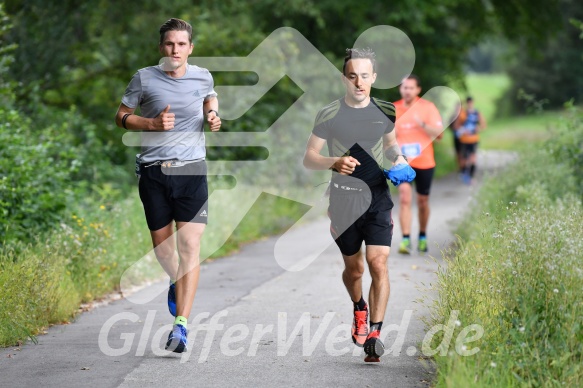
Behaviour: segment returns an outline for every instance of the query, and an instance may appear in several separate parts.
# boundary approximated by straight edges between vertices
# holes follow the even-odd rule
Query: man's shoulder
[[[188,73],[193,74],[206,75],[211,76],[211,74],[209,70],[205,68],[195,65],[191,64],[187,64],[188,68]]]
[[[156,65],[157,66],[148,66],[137,70],[137,74],[141,75],[148,74],[160,74],[161,72],[160,66]]]
[[[432,102],[428,100],[423,98],[419,98],[417,102],[417,105],[418,103],[420,107],[435,107],[435,104]]]
[[[336,116],[340,109],[341,104],[339,99],[338,99],[321,108],[317,115],[316,120],[315,126],[321,125],[325,122],[330,120]]]
[[[372,100],[375,105],[380,108],[381,111],[385,114],[389,116],[395,116],[395,104],[392,104],[394,103],[379,99],[375,97],[372,97]]]

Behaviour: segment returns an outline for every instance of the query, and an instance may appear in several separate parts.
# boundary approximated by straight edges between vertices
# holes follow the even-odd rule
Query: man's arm
[[[383,136],[383,149],[385,157],[394,165],[401,164],[408,164],[407,160],[403,156],[400,148],[397,142],[395,130],[391,131]]]
[[[425,122],[421,121],[420,125],[427,134],[429,136],[432,138],[440,140],[443,136],[443,125],[440,126],[436,125],[429,125]]]
[[[211,97],[204,100],[203,109],[204,115],[205,115],[209,124],[211,131],[218,131],[221,126],[221,121],[218,115],[219,103],[217,97]]]
[[[343,175],[351,175],[356,166],[361,164],[354,158],[349,156],[343,157],[326,157],[320,154],[323,147],[326,142],[326,140],[312,134],[309,139],[306,147],[306,151],[303,160],[303,164],[306,168],[316,170],[324,170],[332,168]]]
[[[174,123],[175,117],[174,113],[169,113],[170,108],[169,104],[156,118],[146,118],[133,114],[136,108],[131,108],[121,103],[115,117],[115,122],[118,127],[123,128],[125,124],[125,129],[132,130],[149,130],[153,131],[160,130],[168,130],[174,128]],[[125,123],[122,123],[123,119],[125,115],[129,115],[125,118]]]
[[[479,121],[478,132],[482,131],[487,128],[487,124],[485,119],[481,113],[479,115]]]
[[[432,104],[422,107],[425,109],[429,109],[429,111],[425,116],[425,120],[430,121],[428,122],[424,121],[416,112],[414,117],[417,122],[421,127],[427,135],[434,139],[440,140],[443,136],[443,126],[441,117],[439,112],[436,107]]]

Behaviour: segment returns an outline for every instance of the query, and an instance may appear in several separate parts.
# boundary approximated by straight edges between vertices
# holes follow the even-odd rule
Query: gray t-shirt
[[[176,159],[186,161],[191,160],[204,159],[206,154],[204,133],[203,129],[204,123],[203,104],[205,100],[217,96],[212,76],[208,70],[194,65],[187,65],[187,70],[184,76],[177,78],[171,77],[164,72],[160,66],[151,66],[138,70],[127,87],[121,102],[129,108],[135,108],[139,106],[143,117],[150,118],[156,118],[170,104],[169,112],[175,114],[175,123],[173,129],[166,131],[142,131],[142,146],[140,159],[142,163],[164,160]]]

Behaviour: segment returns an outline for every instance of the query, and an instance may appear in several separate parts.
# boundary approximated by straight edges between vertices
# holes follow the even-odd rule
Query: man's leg
[[[366,250],[366,257],[372,279],[372,282],[369,294],[370,308],[370,331],[363,346],[366,354],[365,362],[379,362],[381,357],[384,353],[384,345],[380,338],[380,333],[390,293],[390,285],[388,275],[388,257],[390,250],[389,246],[375,245],[367,245]]]
[[[150,232],[156,257],[161,266],[168,275],[172,281],[176,281],[179,263],[174,237],[173,222],[171,222],[163,228]]]
[[[398,186],[399,192],[399,200],[400,204],[399,213],[399,217],[400,225],[403,236],[403,240],[399,247],[399,253],[410,254],[410,238],[412,218],[412,212],[411,208],[412,198],[412,187],[410,183],[402,183]]]
[[[180,263],[177,271],[176,292],[177,304],[176,315],[187,318],[190,314],[198,284],[200,271],[200,242],[206,225],[202,223],[177,222],[178,248],[178,252],[180,259]]]
[[[388,275],[388,258],[391,248],[387,246],[371,245],[366,247],[366,258],[372,279],[369,295],[370,317],[371,323],[383,321],[390,293],[390,287]]]
[[[353,310],[354,318],[351,336],[354,344],[361,347],[363,346],[369,332],[368,327],[368,306],[365,301],[362,289],[362,278],[364,271],[364,265],[363,256],[359,248],[358,252],[352,255],[343,255],[345,266],[342,276],[343,281],[353,304]]]
[[[462,148],[463,168],[462,181],[466,184],[470,184],[471,182],[470,170],[471,168],[471,145],[467,144],[462,144]]]
[[[473,144],[472,147],[471,152],[468,159],[469,168],[468,168],[470,179],[470,184],[472,180],[473,180],[475,172],[477,159],[477,144]]]
[[[345,266],[345,268],[342,274],[342,278],[345,286],[353,302],[356,303],[363,297],[362,286],[362,278],[364,271],[364,266],[362,253],[360,251],[351,256],[347,256],[343,255]]]
[[[416,184],[417,199],[418,211],[419,229],[418,252],[427,252],[428,250],[426,231],[430,214],[429,196],[435,168],[431,168],[429,169],[417,169]]]
[[[427,226],[430,214],[429,199],[429,195],[423,195],[418,193],[417,197],[418,211],[420,230],[421,233],[425,233],[427,229]]]

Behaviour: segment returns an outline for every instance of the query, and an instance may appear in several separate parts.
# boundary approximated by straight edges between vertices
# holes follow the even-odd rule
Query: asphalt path
[[[139,305],[124,298],[79,315],[72,324],[49,327],[47,334],[38,337],[38,344],[27,343],[19,347],[0,349],[0,387],[119,387],[165,386],[224,387],[423,387],[429,385],[435,373],[432,361],[421,352],[421,344],[428,329],[421,318],[429,316],[428,301],[436,294],[427,288],[436,280],[435,272],[441,260],[441,251],[453,242],[455,225],[468,207],[477,186],[465,187],[454,173],[435,182],[432,190],[430,227],[428,231],[429,254],[399,255],[397,249],[401,234],[397,223],[398,205],[393,211],[395,226],[392,251],[389,258],[391,293],[383,328],[387,353],[378,364],[365,363],[363,351],[352,344],[349,331],[352,320],[352,305],[341,281],[343,263],[337,247],[333,244],[302,270],[290,271],[281,267],[273,255],[278,236],[247,245],[234,255],[202,264],[200,285],[189,322],[189,351],[181,355],[164,351],[164,344],[173,321],[167,310],[165,294],[154,295],[164,284],[154,284],[136,292],[145,298],[154,294],[153,302]],[[330,239],[327,219],[321,219],[294,230],[288,240],[300,246],[316,239]],[[482,170],[490,171],[507,163],[508,154],[489,153],[480,155]],[[370,277],[366,269],[364,280],[365,291],[370,286]],[[413,236],[419,230],[414,221]]]

